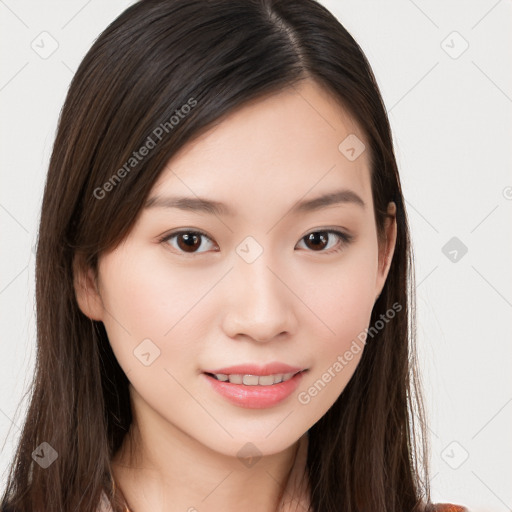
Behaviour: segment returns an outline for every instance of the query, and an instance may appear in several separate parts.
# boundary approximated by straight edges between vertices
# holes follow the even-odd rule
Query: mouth
[[[228,382],[232,384],[251,386],[271,386],[291,380],[294,376],[308,370],[301,370],[294,372],[280,373],[265,375],[241,374],[233,374],[215,373],[203,372],[208,376],[222,382]]]
[[[202,373],[207,383],[214,392],[236,406],[251,409],[265,409],[273,407],[285,402],[294,392],[300,384],[304,375],[310,369],[300,369],[287,366],[286,369],[291,371],[275,373],[275,369],[268,366],[260,370],[249,370],[245,365],[243,374],[241,367],[231,367],[237,369],[223,369],[225,373],[218,371],[207,371]],[[241,373],[230,373],[236,371]],[[244,373],[250,371],[254,373]]]

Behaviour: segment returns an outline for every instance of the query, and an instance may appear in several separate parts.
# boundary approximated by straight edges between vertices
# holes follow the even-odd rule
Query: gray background
[[[512,92],[511,62],[512,0],[452,1],[401,0],[385,1],[322,0],[362,46],[374,70],[389,113],[412,232],[416,269],[419,350],[430,425],[433,500],[464,504],[474,511],[504,511],[512,509],[512,462],[511,310],[512,306],[511,265],[512,156],[510,151]],[[32,375],[35,354],[34,255],[40,203],[58,115],[74,71],[98,34],[132,2],[90,0],[52,1],[0,0],[0,47],[3,53],[0,74],[1,157],[0,220],[0,319],[1,341],[0,376],[0,490],[5,484],[5,472],[13,451],[27,402],[14,414]]]

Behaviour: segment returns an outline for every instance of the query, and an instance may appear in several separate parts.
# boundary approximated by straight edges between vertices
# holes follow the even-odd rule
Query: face
[[[185,146],[170,160],[149,195],[148,207],[143,210],[125,242],[99,259],[98,286],[76,287],[80,307],[88,316],[104,323],[113,351],[130,382],[130,391],[138,420],[155,422],[170,435],[178,430],[217,452],[234,456],[249,441],[263,454],[277,453],[291,445],[325,414],[347,385],[362,356],[361,334],[369,325],[373,305],[384,284],[394,248],[396,229],[394,219],[387,227],[388,243],[379,246],[374,218],[368,152],[364,134],[332,96],[309,80],[296,87],[244,106],[206,134]],[[332,201],[314,200],[330,193]],[[200,203],[199,199],[216,202],[213,206]],[[240,365],[257,365],[252,368],[227,368]],[[217,379],[206,373],[222,373]],[[232,377],[246,374],[259,377]]]

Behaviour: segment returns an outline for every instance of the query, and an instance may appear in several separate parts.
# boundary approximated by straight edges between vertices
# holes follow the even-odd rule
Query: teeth
[[[287,373],[285,374],[277,374],[265,376],[232,374],[233,375],[219,374],[214,374],[215,378],[220,381],[228,382],[235,384],[243,384],[249,386],[253,386],[258,385],[263,386],[267,386],[290,380],[296,373]]]

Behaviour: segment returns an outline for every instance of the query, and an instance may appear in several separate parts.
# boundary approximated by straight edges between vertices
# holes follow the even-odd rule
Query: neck
[[[114,478],[130,512],[201,510],[206,508],[212,511],[232,512],[247,508],[254,512],[266,512],[286,509],[285,504],[297,500],[292,494],[300,491],[298,482],[291,482],[290,476],[297,460],[298,451],[301,446],[298,441],[282,452],[265,456],[252,465],[245,465],[237,458],[215,452],[176,428],[164,439],[151,429],[140,428],[134,423],[111,464]],[[304,464],[304,448],[299,461]]]

